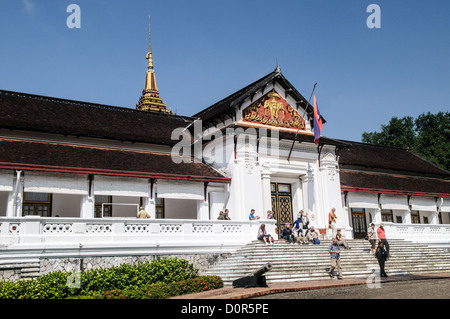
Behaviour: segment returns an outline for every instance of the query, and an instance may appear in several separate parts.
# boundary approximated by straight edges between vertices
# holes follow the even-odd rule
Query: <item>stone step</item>
[[[283,261],[287,262],[291,261],[295,262],[306,261],[308,260],[313,261],[317,259],[330,259],[328,251],[323,253],[311,254],[271,254],[249,255],[245,256],[239,255],[230,257],[220,262],[226,264],[231,261],[234,262],[242,262],[263,261],[261,260],[277,262],[278,261]],[[437,258],[446,260],[450,259],[450,254],[442,255],[426,253],[418,253],[412,254],[404,252],[391,251],[390,255],[390,259],[410,259],[431,258],[429,259]],[[374,255],[364,252],[360,253],[355,253],[349,254],[341,253],[340,260],[356,260],[375,259]]]
[[[400,262],[394,263],[389,261],[389,267],[401,267],[405,268],[426,267],[432,268],[441,267],[450,267],[450,262],[439,262],[429,263],[421,261],[422,262],[404,264]],[[227,267],[214,268],[214,270],[207,270],[203,272],[209,274],[218,273],[251,273],[259,269],[261,265],[255,266],[246,267],[245,269],[237,267],[233,267],[225,268]],[[287,266],[281,267],[272,266],[271,272],[280,271],[287,271],[296,270],[303,271],[307,270],[311,268],[311,266],[291,266]],[[352,264],[346,264],[342,263],[342,268],[349,269],[357,269],[370,267],[379,265],[377,262],[369,262],[356,265]],[[329,267],[329,262],[327,263],[316,264],[313,266],[322,268]]]
[[[289,281],[316,280],[319,280],[330,279],[330,278],[326,271],[322,271],[324,272],[310,273],[284,274],[265,274],[266,282],[270,284],[271,283]],[[389,276],[396,275],[419,274],[424,274],[441,273],[444,271],[449,271],[450,268],[429,270],[429,268],[420,268],[416,269],[385,269]],[[343,271],[343,276],[347,278],[351,277],[354,278],[367,278],[374,272],[371,270],[361,270],[363,271],[353,272]],[[244,276],[230,277],[225,275],[221,278],[226,286],[232,285],[232,282],[236,279],[243,277]],[[379,270],[375,268],[376,272]]]
[[[298,254],[284,255],[272,255],[266,254],[250,256],[236,256],[228,258],[221,263],[223,264],[235,263],[264,261],[271,262],[283,261],[286,262],[291,262],[313,261],[330,258],[328,252],[325,254],[318,254],[302,255]],[[416,254],[412,255],[408,253],[396,252],[391,252],[390,257],[391,260],[396,259],[408,260],[411,259],[423,259],[427,258],[432,259],[441,259],[448,260],[450,259],[450,255],[444,256],[433,254],[423,253],[425,254]],[[341,253],[340,260],[352,260],[356,262],[360,260],[375,259],[373,255],[368,253],[347,255]]]
[[[287,274],[308,274],[323,273],[325,270],[330,268],[330,264],[326,265],[318,265],[316,269],[303,269],[299,268],[295,269],[291,268],[285,268],[273,269],[265,274],[265,276],[271,277],[278,274],[286,275]],[[442,272],[450,270],[450,264],[435,264],[431,267],[426,264],[419,264],[414,266],[394,265],[387,265],[387,268],[391,270],[398,270],[410,272],[411,271],[428,271],[426,270],[434,271],[438,270]],[[378,269],[378,264],[370,264],[360,267],[341,267],[345,273],[352,274],[363,271],[363,272],[367,272],[371,269]],[[223,271],[224,272],[217,272],[214,274],[220,275],[223,279],[227,277],[233,278],[247,276],[252,272],[244,271],[231,271],[227,272]]]
[[[39,268],[41,264],[37,263],[9,263],[7,264],[0,264],[0,270],[14,269],[33,268]]]
[[[259,241],[254,241],[242,247],[228,257],[204,272],[206,274],[221,276],[224,281],[225,285],[231,285],[233,280],[248,275],[269,262],[272,266],[272,270],[264,274],[268,283],[275,282],[320,279],[330,278],[326,271],[330,266],[330,260],[327,239],[319,245],[292,245],[280,239],[273,245],[267,245]],[[392,275],[397,274],[442,272],[450,271],[450,254],[445,250],[437,248],[430,248],[425,245],[399,240],[390,240],[390,258],[386,265],[387,272]],[[344,277],[368,277],[374,269],[378,270],[378,262],[370,252],[370,246],[368,242],[363,240],[349,240],[350,249],[341,248],[341,259]]]

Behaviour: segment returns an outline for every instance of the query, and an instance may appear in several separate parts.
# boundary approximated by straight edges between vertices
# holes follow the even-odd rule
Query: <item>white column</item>
[[[272,210],[271,190],[270,179],[270,172],[267,167],[264,167],[261,173],[262,188],[263,206],[263,210],[260,217],[264,219],[266,218],[268,210]]]
[[[439,224],[438,212],[436,211],[432,211],[434,212],[430,212],[430,224]]]
[[[198,200],[197,203],[197,220],[209,220],[209,206],[207,201],[202,200]]]
[[[377,208],[378,209],[374,209],[373,222],[373,223],[378,224],[380,224],[382,222],[381,209]]]
[[[403,213],[402,218],[403,216],[403,223],[407,224],[411,224],[411,211],[409,210],[404,210]]]
[[[144,197],[143,200],[143,206],[145,211],[150,215],[150,219],[155,219],[156,217],[156,181],[153,185],[153,191],[150,182],[148,186],[149,187],[149,191],[150,197]]]
[[[22,175],[19,180],[19,184],[16,189],[17,189],[14,206],[14,216],[17,217],[22,217],[22,211],[24,196],[23,188],[24,186],[24,179],[23,175]],[[17,179],[16,178],[16,182],[17,184]],[[16,184],[14,185],[15,187],[16,185]]]
[[[14,206],[15,196],[15,191],[13,190],[8,193],[8,196],[6,210],[6,217],[14,217],[15,209],[14,211],[15,204]]]
[[[8,200],[6,210],[6,217],[18,217],[22,216],[23,189],[23,178],[22,171],[17,171],[13,183],[13,189],[8,195]]]
[[[94,180],[93,176],[91,181],[88,176],[86,183],[87,191],[87,195],[83,196],[82,195],[80,206],[80,218],[94,218],[95,207],[94,186]]]
[[[94,218],[95,204],[95,200],[93,196],[91,197],[88,195],[82,197],[80,207],[80,218]]]
[[[303,194],[304,210],[308,212],[308,217],[311,218],[311,212],[314,212],[314,179],[313,174],[311,169],[308,169],[307,173],[306,175],[302,177],[302,190]]]

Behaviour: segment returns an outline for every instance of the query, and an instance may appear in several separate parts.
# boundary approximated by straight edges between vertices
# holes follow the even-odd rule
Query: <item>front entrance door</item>
[[[360,238],[364,238],[367,234],[367,230],[365,214],[365,209],[353,208],[351,210],[352,220],[353,230],[353,234],[355,239]]]
[[[276,183],[271,183],[271,187],[272,209],[274,217],[277,221],[277,234],[280,235],[281,231],[285,226],[286,223],[290,223],[292,226],[292,203],[291,186],[290,184]]]

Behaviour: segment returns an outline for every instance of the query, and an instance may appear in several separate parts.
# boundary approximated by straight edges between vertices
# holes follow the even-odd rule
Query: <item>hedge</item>
[[[115,289],[104,292],[103,297],[106,299],[166,299],[171,297],[185,294],[194,293],[215,289],[222,288],[223,286],[223,280],[218,276],[199,276],[199,277],[171,283],[157,283],[130,290],[125,290]]]
[[[192,291],[198,291],[200,285],[211,287],[218,287],[217,279],[212,279],[212,283],[207,282],[209,277],[198,277],[198,270],[185,260],[174,258],[165,258],[148,262],[138,263],[133,265],[123,264],[117,267],[89,270],[80,274],[80,288],[71,288],[67,285],[69,277],[73,274],[60,271],[56,271],[40,276],[33,280],[12,282],[0,282],[0,299],[57,299],[86,297],[108,297],[107,291],[126,291],[130,298],[134,298],[138,296],[144,296],[145,292],[151,291],[154,296],[165,296],[167,291],[167,295],[173,296],[175,292],[184,293]],[[181,285],[192,285],[196,288],[186,287]],[[160,294],[156,289],[161,289]]]

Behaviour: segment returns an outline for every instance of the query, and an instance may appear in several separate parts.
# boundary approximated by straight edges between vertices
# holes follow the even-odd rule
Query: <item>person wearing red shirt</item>
[[[382,242],[384,247],[385,247],[386,251],[386,261],[389,257],[389,244],[386,238],[384,226],[384,224],[380,224],[379,228],[377,230],[377,235],[380,243],[381,242]]]

